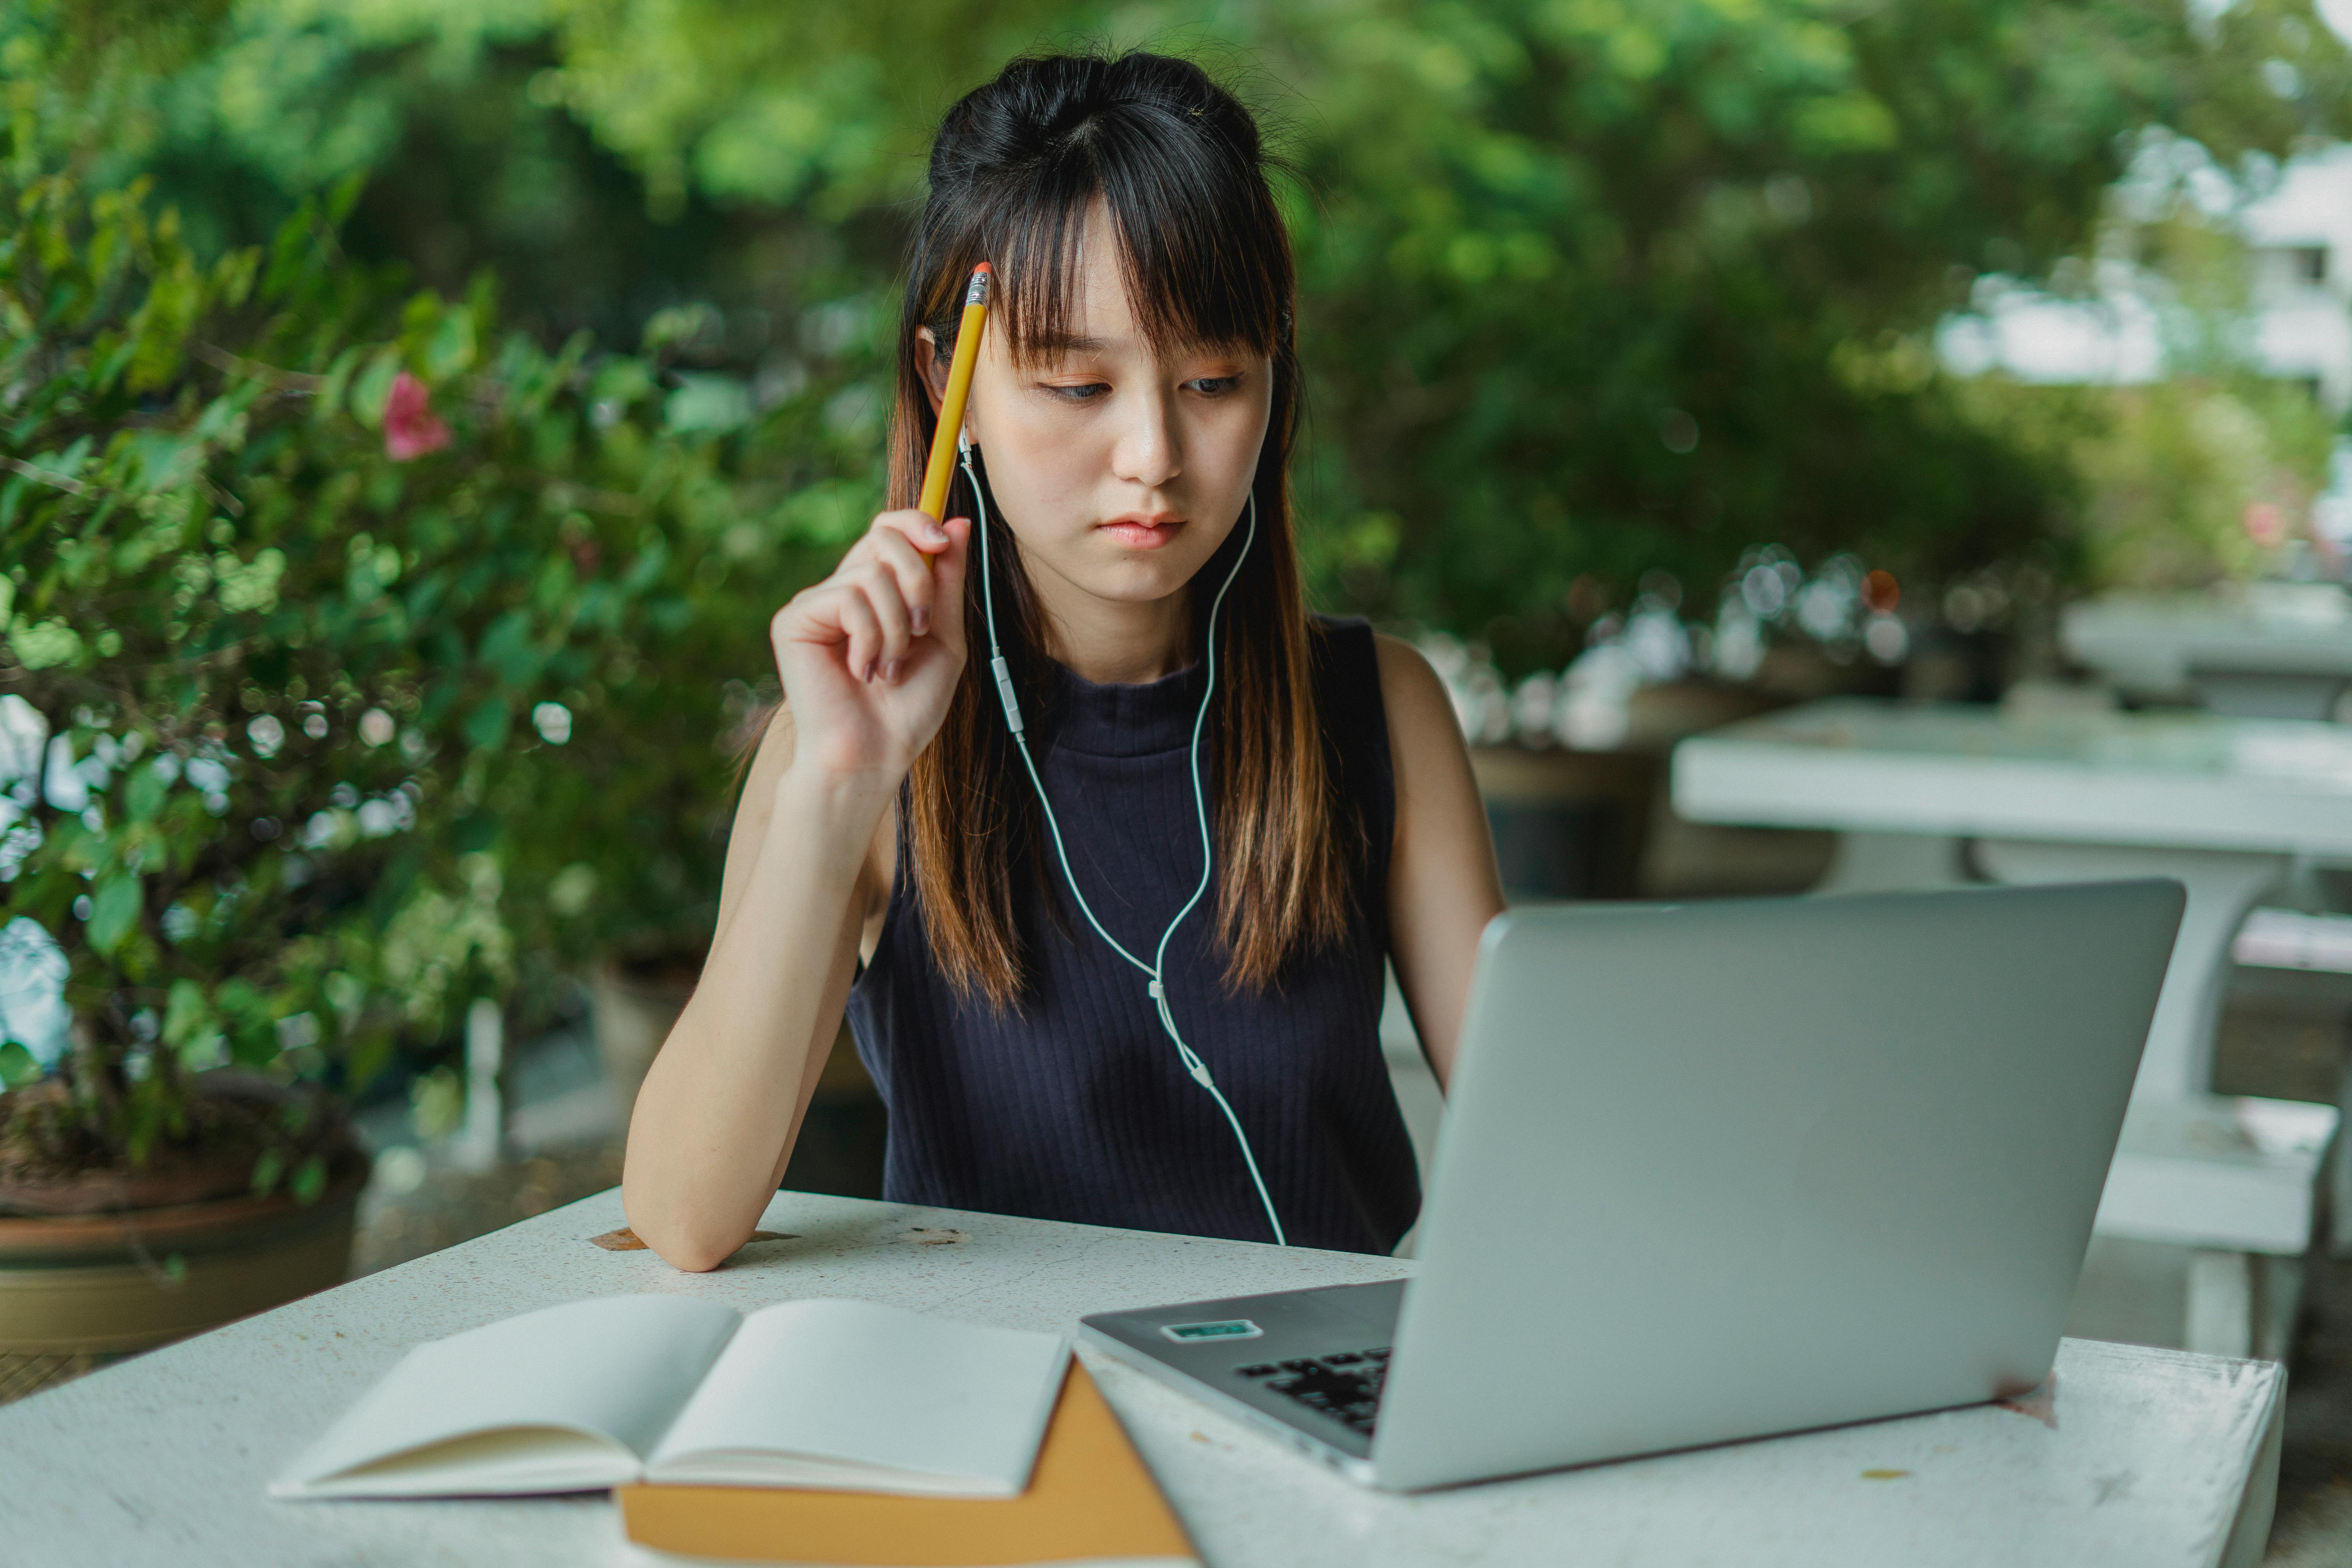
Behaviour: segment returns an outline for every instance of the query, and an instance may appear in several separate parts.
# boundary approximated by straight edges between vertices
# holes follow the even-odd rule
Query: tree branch
[[[94,488],[76,479],[43,469],[25,461],[13,458],[0,458],[0,466],[33,480],[82,498],[87,498],[99,493]]]
[[[196,357],[222,371],[260,381],[275,390],[310,395],[316,394],[324,386],[326,378],[316,374],[290,372],[258,362],[248,360],[212,343],[198,343],[193,351]]]

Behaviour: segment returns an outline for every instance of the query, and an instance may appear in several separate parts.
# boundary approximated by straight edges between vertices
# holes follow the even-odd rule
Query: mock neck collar
[[[1206,683],[1206,670],[1200,659],[1158,679],[1141,683],[1092,682],[1056,661],[1045,660],[1052,721],[1050,745],[1058,750],[1101,756],[1143,756],[1188,748]]]

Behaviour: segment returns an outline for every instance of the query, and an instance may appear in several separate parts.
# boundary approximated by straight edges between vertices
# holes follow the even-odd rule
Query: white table
[[[1973,839],[1979,863],[2001,880],[2042,881],[2143,874],[2179,877],[2189,900],[2139,1078],[2139,1089],[2175,1096],[2205,1089],[2232,937],[2255,900],[2282,877],[2296,853],[2352,855],[2352,727],[2184,714],[2056,713],[2018,715],[1978,705],[1911,706],[1859,698],[1820,701],[1685,739],[1674,752],[1674,807],[1692,820]]]
[[[1674,753],[1675,809],[1691,820],[1841,829],[1858,839],[1843,886],[1922,884],[1956,875],[1963,840],[1979,869],[2000,880],[2030,883],[2135,876],[2175,876],[2188,888],[2188,902],[2135,1088],[2133,1113],[2102,1210],[2103,1231],[2217,1248],[2227,1257],[2205,1279],[2207,1303],[2232,1293],[2240,1300],[2220,1343],[2252,1348],[2300,1288],[2289,1270],[2270,1280],[2240,1279],[2257,1258],[2298,1258],[2309,1244],[2320,1174],[2339,1109],[2206,1095],[2233,936],[2257,899],[2282,879],[2297,854],[2352,855],[2352,726],[2189,714],[2014,713],[1976,705],[1920,706],[1846,698],[1817,702],[1689,738]],[[2183,1186],[2202,1184],[2203,1198],[2189,1203]],[[1853,874],[1875,851],[1880,864]]]
[[[760,1222],[795,1239],[754,1244],[710,1274],[678,1274],[649,1251],[604,1252],[586,1238],[624,1223],[616,1188],[488,1236],[0,1406],[0,1542],[7,1560],[50,1568],[157,1563],[257,1568],[326,1563],[554,1565],[673,1563],[625,1542],[606,1493],[510,1500],[276,1502],[262,1482],[414,1345],[533,1308],[596,1295],[654,1289],[706,1298],[748,1310],[782,1299],[838,1293],[1009,1326],[1071,1332],[1083,1313],[1165,1301],[1409,1275],[1411,1262],[782,1193]],[[2151,1568],[2251,1564],[2261,1555],[2274,1499],[2284,1377],[2274,1365],[2071,1340],[2063,1343],[2048,1420],[1994,1405],[1405,1498],[1372,1493],[1090,1351],[1085,1359],[1211,1564],[1548,1564],[1564,1561],[1626,1565],[2051,1564]],[[909,1239],[915,1228],[965,1237],[941,1246]]]
[[[2328,584],[2254,584],[2231,590],[2192,595],[2113,595],[2068,605],[2062,617],[2061,637],[2067,653],[2126,691],[2144,696],[2172,697],[2192,693],[2217,712],[2232,716],[2329,720],[2352,678],[2352,595]]]

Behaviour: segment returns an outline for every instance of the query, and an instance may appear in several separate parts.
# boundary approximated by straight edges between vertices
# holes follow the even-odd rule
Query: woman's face
[[[1150,604],[1181,594],[1241,519],[1267,428],[1273,395],[1269,357],[1238,345],[1189,345],[1155,359],[1127,300],[1108,212],[1099,199],[1089,212],[1067,342],[1043,345],[1034,363],[1015,364],[1005,335],[991,331],[984,338],[965,418],[1003,521],[1019,542],[1030,576],[1050,612],[1084,615],[1087,606],[1073,594],[1109,604]]]

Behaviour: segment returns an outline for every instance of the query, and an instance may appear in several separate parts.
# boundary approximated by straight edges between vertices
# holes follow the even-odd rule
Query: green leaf
[[[133,822],[152,822],[162,805],[169,788],[168,782],[152,766],[142,766],[132,769],[124,795],[126,810]]]
[[[531,618],[527,611],[517,608],[499,617],[484,636],[477,654],[479,661],[490,668],[506,686],[516,689],[525,688],[538,676],[544,658],[531,641]]]
[[[315,1202],[325,1187],[327,1177],[327,1163],[323,1154],[312,1153],[305,1159],[298,1168],[292,1179],[291,1189],[298,1203],[308,1205]]]
[[[215,1002],[223,1013],[242,1019],[268,1016],[268,998],[249,981],[242,977],[231,977],[219,987]]]
[[[34,624],[16,626],[9,635],[9,645],[26,669],[31,670],[79,664],[85,651],[85,643],[70,626],[59,618]]]
[[[14,1040],[0,1043],[0,1084],[12,1089],[34,1082],[44,1076],[39,1062],[26,1046]]]
[[[396,346],[387,346],[372,356],[352,384],[349,402],[352,412],[363,425],[371,428],[381,427],[392,384],[401,368],[399,351]]]
[[[477,352],[473,311],[461,306],[446,309],[425,344],[423,359],[428,380],[443,383],[471,367]]]
[[[92,948],[101,954],[111,955],[136,922],[142,905],[142,884],[135,873],[118,871],[101,878],[93,900],[93,910],[86,931]]]
[[[477,707],[465,721],[465,733],[468,742],[478,749],[495,749],[503,745],[510,731],[512,716],[509,704],[502,698],[491,698]]]
[[[230,1059],[240,1066],[263,1068],[277,1060],[280,1053],[278,1039],[273,1028],[265,1023],[247,1023],[237,1027],[230,1035]]]
[[[722,433],[740,428],[752,421],[754,409],[749,386],[741,379],[717,374],[687,373],[679,375],[680,385],[669,395],[665,405],[665,420],[670,429],[683,433]]]
[[[367,182],[367,171],[355,170],[341,177],[329,189],[325,205],[325,215],[330,226],[341,227],[354,207]]]
[[[215,1028],[215,1014],[203,987],[192,978],[176,979],[170,987],[162,1034],[165,1045],[178,1051],[197,1040],[209,1036]]]
[[[274,1147],[263,1151],[257,1160],[252,1177],[250,1190],[257,1195],[267,1196],[274,1190],[283,1170],[284,1159],[282,1152]]]
[[[352,1042],[345,1063],[347,1092],[355,1097],[364,1092],[393,1061],[396,1041],[390,1033],[373,1032]]]
[[[344,401],[362,352],[351,347],[338,355],[328,371],[313,403],[312,418],[323,423],[344,412]]]

